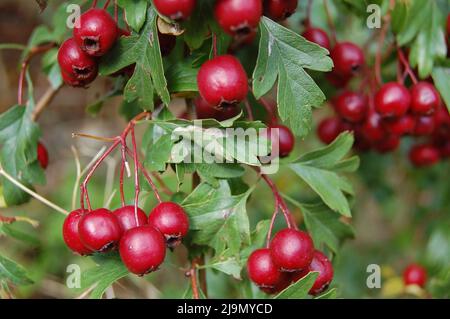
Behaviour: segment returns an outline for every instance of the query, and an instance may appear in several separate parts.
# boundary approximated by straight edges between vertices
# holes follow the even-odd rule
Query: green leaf
[[[450,67],[437,67],[433,69],[432,75],[434,83],[442,96],[445,103],[450,113],[450,89],[449,91],[450,85]]]
[[[20,265],[4,256],[0,254],[0,281],[5,280],[10,282],[16,285],[28,285],[34,282],[28,277],[24,268]]]
[[[173,64],[167,69],[166,74],[168,85],[170,92],[198,92],[197,79],[198,67],[194,65],[194,59],[188,58]]]
[[[291,127],[296,135],[305,136],[311,130],[312,116],[312,107],[320,106],[325,101],[325,96],[318,86],[306,72],[304,68],[323,72],[330,71],[333,65],[332,61],[328,56],[328,50],[308,41],[294,32],[263,16],[260,26],[261,37],[257,62],[253,77],[253,89],[255,96],[259,98],[270,91],[274,85],[278,76],[278,104],[280,117]]]
[[[117,4],[125,10],[126,19],[130,27],[137,32],[139,32],[145,22],[148,2],[147,0],[119,0]]]
[[[211,21],[213,16],[211,2],[210,0],[199,0],[194,11],[192,15],[188,21],[184,22],[183,26],[185,30],[183,36],[186,43],[192,51],[198,49],[202,46],[210,31],[209,25]]]
[[[333,288],[319,296],[318,296],[314,299],[336,299],[337,297],[337,292],[336,288]]]
[[[306,276],[290,286],[274,297],[274,299],[303,299],[307,297],[309,291],[312,287],[318,275],[318,272],[309,272]]]
[[[39,239],[33,236],[28,232],[25,232],[17,229],[10,225],[0,223],[0,238],[1,236],[2,235],[7,236],[27,243],[33,245],[38,246],[40,243]]]

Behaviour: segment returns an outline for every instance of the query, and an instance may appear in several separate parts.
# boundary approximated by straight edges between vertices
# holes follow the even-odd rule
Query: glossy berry
[[[244,1],[240,0],[218,0],[215,2],[214,13],[218,23],[224,31],[231,35],[246,35],[251,33],[258,25],[263,12],[262,1],[260,0],[248,0]]]
[[[417,264],[411,264],[404,270],[403,275],[403,280],[405,285],[417,285],[423,288],[425,286],[427,278],[427,273],[425,269],[421,266]]]
[[[323,29],[318,28],[308,27],[301,35],[309,41],[315,43],[328,50],[330,50],[331,44],[330,46],[330,41],[328,35]]]
[[[357,123],[363,121],[366,116],[367,107],[366,102],[363,96],[354,92],[346,91],[348,92],[341,93],[334,101],[334,103],[336,110],[341,117],[346,120],[353,123]]]
[[[58,54],[58,61],[63,79],[68,85],[76,87],[84,87],[93,81],[97,77],[98,69],[96,60],[82,51],[73,38],[70,38],[64,42],[59,49]]]
[[[205,100],[200,96],[193,101],[195,106],[196,114],[198,119],[215,119],[219,121],[223,121],[229,119],[238,115],[241,111],[240,107],[236,105],[228,105],[227,107],[220,109],[212,106]]]
[[[434,132],[435,128],[435,118],[432,116],[417,116],[415,119],[415,123],[413,133],[416,136],[426,136],[430,135]]]
[[[272,155],[279,154],[280,157],[287,157],[291,153],[294,148],[295,144],[295,138],[291,130],[287,126],[281,125],[271,125],[265,133],[268,138],[270,138],[271,142],[272,151]]]
[[[73,37],[80,48],[90,56],[103,56],[110,50],[115,43],[119,35],[119,30],[115,21],[107,11],[102,9],[92,8],[81,15],[74,28],[73,33]]]
[[[360,47],[350,42],[342,42],[335,45],[331,51],[330,55],[334,63],[334,71],[340,76],[345,78],[352,76],[361,69],[365,62],[364,54]]]
[[[382,119],[378,113],[373,110],[370,109],[366,120],[362,126],[362,133],[371,143],[377,142],[384,138],[386,134],[382,120]]]
[[[92,250],[85,246],[81,240],[79,234],[78,228],[79,222],[83,214],[82,209],[73,211],[65,218],[63,226],[63,238],[67,246],[73,251],[83,256],[86,255],[90,255],[92,252]]]
[[[409,91],[401,84],[394,82],[389,82],[391,83],[384,84],[376,94],[375,97],[375,108],[378,113],[383,117],[398,117],[403,116],[407,112],[410,107],[411,101],[411,97]]]
[[[158,268],[164,260],[166,252],[165,240],[162,234],[155,228],[149,225],[144,225],[129,230],[125,232],[120,241],[119,250],[120,255],[123,262],[129,271],[138,275],[144,275],[158,269]]]
[[[328,144],[332,143],[343,131],[342,128],[342,122],[339,118],[335,117],[331,117],[329,118],[323,119],[320,123],[317,129],[317,133],[319,138],[323,143]]]
[[[387,118],[383,123],[389,133],[392,134],[400,136],[411,134],[414,132],[414,129],[416,125],[416,118],[409,114],[406,114],[398,118]]]
[[[122,235],[122,229],[116,216],[106,209],[102,208],[100,209],[94,210],[83,215],[79,222],[79,233],[82,243],[94,251],[104,252],[115,249]]]
[[[230,55],[222,55],[214,58],[204,63],[201,67],[198,74],[197,79],[200,95],[211,105],[217,107],[226,107],[230,105],[238,103],[245,99],[248,91],[248,81],[246,73],[242,65],[238,59]]]
[[[284,20],[292,15],[296,10],[298,4],[298,0],[264,0],[264,5],[265,15],[266,15],[273,20],[278,21]]]
[[[249,257],[247,263],[247,271],[250,279],[258,286],[262,288],[274,288],[279,282],[282,277],[282,274],[274,263],[272,259],[271,254],[269,249],[258,249],[253,252]]]
[[[288,287],[289,287],[292,282],[291,273],[283,272],[281,272],[281,274],[280,278],[276,284],[272,287],[260,287],[261,290],[267,294],[277,294],[279,293]]]
[[[280,270],[288,272],[298,271],[307,268],[312,260],[314,252],[314,247],[312,239],[306,232],[290,229],[285,229],[280,231],[275,235],[270,244],[271,255],[274,262]]]
[[[121,207],[112,212],[117,218],[123,232],[135,227],[142,226],[147,224],[147,217],[145,213],[142,209],[138,208],[137,211],[137,221],[136,223],[135,206],[133,205],[129,205],[127,206]]]
[[[416,145],[412,147],[409,153],[409,158],[412,164],[417,167],[422,167],[431,166],[437,163],[440,159],[440,150],[431,144],[422,144],[420,145]]]
[[[388,153],[394,151],[399,147],[400,143],[400,138],[398,135],[392,134],[388,134],[381,140],[376,142],[374,146],[377,151],[382,154]]]
[[[183,208],[179,205],[173,202],[162,202],[155,207],[151,212],[148,220],[149,224],[158,229],[164,236],[169,247],[174,247],[178,245],[183,237],[188,233],[189,227],[189,219],[186,213]]]
[[[190,17],[195,8],[196,4],[196,0],[154,0],[153,3],[158,12],[163,15],[168,17],[173,20],[185,20]]]
[[[45,146],[40,142],[38,142],[37,147],[37,159],[40,165],[43,169],[46,169],[48,165],[49,161],[48,151],[47,150]]]
[[[441,102],[439,94],[433,85],[427,82],[420,82],[415,84],[410,88],[411,102],[411,111],[418,114],[427,115],[431,114],[437,110]]]

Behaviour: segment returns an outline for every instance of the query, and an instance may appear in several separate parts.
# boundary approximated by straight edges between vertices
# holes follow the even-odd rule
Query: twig
[[[191,282],[193,297],[193,299],[199,299],[199,293],[197,281],[197,274],[196,265],[195,261],[192,261],[191,266],[190,273],[189,271]]]
[[[64,85],[61,85],[54,89],[51,85],[38,102],[35,107],[35,108],[32,113],[31,117],[33,121],[36,121],[40,115],[44,110],[51,102],[63,86]]]
[[[336,30],[335,25],[332,18],[331,13],[329,9],[328,2],[327,0],[324,0],[324,8],[326,13],[327,21],[327,22],[329,26],[332,37],[333,43],[336,44],[337,42]]]

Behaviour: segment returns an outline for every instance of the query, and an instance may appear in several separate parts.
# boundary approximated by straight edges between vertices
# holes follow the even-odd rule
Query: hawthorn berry
[[[364,97],[359,94],[354,92],[347,91],[340,94],[334,101],[335,108],[339,115],[344,119],[352,123],[357,123],[365,120],[367,107]]]
[[[314,246],[311,237],[305,232],[292,229],[283,229],[275,235],[270,244],[270,250],[273,261],[281,271],[290,272],[302,270],[309,266],[312,260],[314,253]]]
[[[319,138],[323,143],[328,144],[332,143],[343,131],[342,121],[339,118],[335,117],[332,117],[324,119],[319,123],[319,125],[317,129],[317,133]]]
[[[82,51],[73,38],[70,38],[64,42],[59,49],[58,54],[58,61],[63,79],[68,85],[76,87],[84,87],[93,81],[97,77],[98,71],[98,66],[96,60]]]
[[[411,103],[411,108],[412,112],[423,115],[428,115],[436,111],[441,103],[439,94],[433,85],[427,82],[419,82],[410,87]]]
[[[95,8],[91,8],[80,16],[75,25],[73,32],[73,37],[80,48],[90,56],[103,56],[112,48],[119,36],[119,30],[115,21],[106,10]]]
[[[242,65],[238,59],[230,55],[221,55],[223,56],[218,56],[204,63],[201,67],[198,74],[197,79],[200,94],[209,104],[215,107],[223,108],[240,102],[245,99],[248,91],[248,80],[247,75]]]
[[[292,15],[296,11],[298,3],[298,0],[265,0],[264,5],[264,10],[265,14],[273,20],[278,21],[284,20]]]
[[[83,256],[92,254],[92,250],[84,245],[80,238],[78,227],[80,219],[83,215],[83,211],[79,209],[71,212],[64,220],[62,234],[63,232],[63,238],[67,246],[74,252],[79,254]]]
[[[330,46],[330,41],[328,35],[324,30],[319,28],[309,27],[301,35],[309,41],[315,43],[328,50],[330,50],[331,44]]]
[[[326,73],[326,80],[334,86],[334,87],[339,88],[343,88],[347,86],[351,79],[351,76],[343,76],[339,75],[334,69],[330,72]]]
[[[224,108],[220,109],[212,106],[205,100],[200,96],[193,101],[195,106],[196,114],[198,119],[208,119],[212,118],[219,121],[223,121],[229,119],[238,115],[241,111],[240,107],[236,105],[230,105]]]
[[[417,285],[423,288],[425,286],[427,278],[427,273],[425,269],[421,265],[415,264],[411,264],[404,270],[403,275],[403,280],[405,285]]]
[[[153,3],[158,12],[163,15],[168,17],[173,20],[179,21],[180,20],[185,20],[190,17],[195,8],[196,4],[196,0],[154,0]]]
[[[252,252],[248,259],[247,264],[247,270],[249,277],[255,284],[261,288],[274,288],[280,281],[282,277],[282,273],[274,263],[271,256],[270,249],[265,248],[263,249],[258,249]]]
[[[48,151],[47,150],[45,146],[40,142],[38,142],[37,147],[37,159],[40,165],[43,169],[46,169],[48,165],[49,161]]]
[[[375,108],[378,113],[383,117],[398,117],[403,116],[407,112],[410,107],[411,101],[411,97],[409,91],[402,84],[395,82],[389,82],[391,83],[384,84],[376,94],[375,97]]]
[[[141,276],[154,271],[157,270],[165,258],[166,250],[164,237],[159,230],[149,225],[145,225],[130,229],[124,233],[120,241],[119,247],[119,251],[122,261],[129,271],[133,273]]]
[[[417,167],[422,167],[431,166],[437,163],[440,159],[440,152],[438,148],[431,144],[419,144],[421,145],[416,145],[412,147],[409,153],[409,158],[412,164]]]
[[[104,252],[115,249],[122,235],[122,229],[118,219],[113,213],[106,209],[101,208],[84,214],[81,218],[78,226],[80,238],[83,244],[94,251],[100,252]]]
[[[225,32],[231,35],[246,35],[251,34],[258,25],[260,21],[263,11],[262,0],[248,0],[244,1],[238,0],[217,0],[215,3],[214,12],[217,22]]]
[[[362,126],[362,134],[372,143],[378,142],[386,136],[386,134],[382,120],[379,114],[373,110],[369,110],[368,116],[367,116],[366,120]]]
[[[237,105],[230,105],[226,107],[221,109],[218,109],[216,113],[214,118],[219,121],[224,121],[229,119],[235,117],[241,113],[241,108]]]
[[[387,134],[383,139],[378,141],[374,144],[374,148],[380,153],[382,154],[391,152],[395,150],[399,147],[400,143],[400,138],[398,135],[392,134]]]
[[[149,215],[148,223],[160,231],[165,237],[168,247],[172,248],[180,244],[182,238],[188,233],[189,227],[189,219],[183,208],[179,205],[173,202],[162,202],[152,209]]]
[[[352,76],[361,69],[365,62],[364,54],[360,47],[353,43],[349,42],[342,42],[337,44],[331,49],[330,55],[334,63],[334,71],[340,76],[344,78],[350,77]]]
[[[291,130],[287,126],[281,125],[272,125],[268,127],[265,133],[268,138],[270,138],[272,146],[272,151],[278,149],[278,153],[281,158],[286,157],[291,153],[294,148],[295,144],[295,138]]]
[[[413,116],[409,114],[406,114],[402,116],[397,118],[388,118],[383,121],[383,123],[389,133],[400,136],[404,135],[411,134],[413,133],[416,125],[416,120]]]
[[[418,116],[416,117],[415,118],[415,123],[413,133],[416,136],[426,136],[430,135],[434,132],[435,128],[435,118],[432,116]]]
[[[142,226],[147,224],[147,217],[145,213],[142,209],[138,208],[136,216],[135,209],[135,205],[129,205],[127,206],[121,207],[113,211],[113,213],[117,218],[123,232],[135,227]],[[137,216],[137,221],[136,219]]]
[[[272,287],[260,287],[260,291],[261,290],[267,294],[275,294],[279,293],[288,287],[289,287],[292,282],[291,273],[283,272],[281,272],[281,276],[278,282]]]

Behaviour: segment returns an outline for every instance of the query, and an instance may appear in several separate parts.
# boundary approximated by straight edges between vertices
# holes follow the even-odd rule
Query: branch
[[[51,85],[38,102],[35,107],[31,115],[32,121],[36,121],[40,115],[51,102],[63,86],[64,85],[61,85],[54,89]]]

